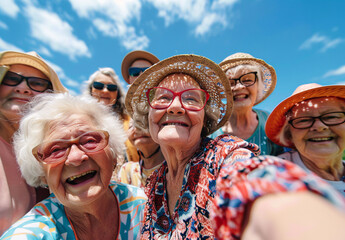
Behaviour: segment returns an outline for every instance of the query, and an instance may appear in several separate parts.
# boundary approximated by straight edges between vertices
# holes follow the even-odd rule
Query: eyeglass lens
[[[238,81],[239,82],[242,84],[242,85],[247,87],[252,85],[256,82],[257,78],[257,73],[255,72],[251,72],[243,75],[236,79],[229,79],[229,80],[231,87],[235,87]]]
[[[164,109],[169,107],[173,101],[176,96],[179,96],[181,101],[182,107],[188,110],[197,111],[203,109],[208,99],[208,95],[204,90],[200,89],[191,89],[180,92],[174,92],[168,89],[157,87],[148,90],[148,97],[150,106],[155,109]]]
[[[24,79],[26,82],[28,87],[32,90],[38,92],[43,92],[47,90],[48,89],[52,89],[52,85],[50,81],[49,80],[36,77],[26,77],[16,73],[9,71],[8,71],[5,76],[1,84],[3,84],[9,86],[15,86],[19,85]]]
[[[333,113],[328,113],[321,115],[317,117],[302,117],[293,119],[288,122],[295,128],[300,129],[304,129],[312,127],[316,120],[317,119],[318,119],[324,124],[328,126],[332,126],[341,124],[345,122],[345,112],[331,112]]]
[[[33,149],[33,153],[36,158],[40,161],[48,164],[51,163],[56,163],[62,161],[66,159],[72,145],[76,144],[79,149],[85,152],[90,153],[96,152],[101,150],[105,148],[108,144],[108,140],[109,134],[105,131],[94,131],[92,132],[87,132],[74,139],[70,140],[61,139],[42,143]]]
[[[98,90],[103,90],[104,88],[104,86],[106,86],[108,91],[117,91],[118,88],[116,84],[106,84],[99,82],[93,82],[93,87]]]
[[[147,69],[149,68],[147,67],[143,68],[135,67],[130,67],[129,70],[129,75],[135,77],[139,76],[139,75]]]

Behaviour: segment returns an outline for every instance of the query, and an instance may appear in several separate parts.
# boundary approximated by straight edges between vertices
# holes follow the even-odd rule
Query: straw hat
[[[128,70],[129,68],[135,60],[141,59],[146,60],[152,63],[152,65],[160,61],[159,60],[155,55],[154,55],[149,52],[141,50],[136,50],[127,54],[124,58],[121,65],[121,72],[124,80],[129,84],[129,75]]]
[[[300,102],[315,98],[326,97],[334,97],[345,98],[345,85],[322,86],[321,84],[311,83],[298,86],[291,96],[284,100],[278,105],[276,107],[269,116],[266,122],[265,132],[268,138],[275,143],[282,146],[287,147],[294,147],[293,143],[284,144],[280,140],[278,135],[279,135],[285,123],[286,119],[286,115],[289,110],[296,104]]]
[[[20,52],[10,51],[0,52],[0,66],[2,65],[9,66],[15,64],[21,64],[25,65],[30,66],[39,70],[47,76],[50,80],[53,86],[53,90],[56,92],[66,92],[67,90],[62,84],[59,79],[57,75],[53,69],[35,52],[22,53]]]
[[[149,108],[146,96],[146,92],[148,89],[156,86],[167,76],[174,73],[184,73],[191,76],[196,81],[197,81],[201,88],[205,90],[210,94],[210,98],[207,104],[212,111],[216,112],[216,124],[209,126],[208,134],[212,133],[225,124],[231,114],[233,103],[232,91],[228,80],[225,74],[217,64],[207,58],[197,55],[187,54],[185,55],[177,55],[161,61],[151,67],[141,74],[130,87],[127,93],[126,100],[126,108],[132,119],[135,112],[136,106],[144,106],[143,108]]]
[[[245,64],[258,65],[260,66],[263,74],[263,78],[264,78],[262,81],[263,87],[259,93],[258,94],[256,101],[254,105],[258,104],[267,98],[273,91],[276,85],[277,78],[276,75],[275,69],[264,61],[260,59],[255,58],[251,55],[246,53],[236,53],[231,55],[226,58],[219,64],[222,70],[225,72],[229,69],[237,66]]]

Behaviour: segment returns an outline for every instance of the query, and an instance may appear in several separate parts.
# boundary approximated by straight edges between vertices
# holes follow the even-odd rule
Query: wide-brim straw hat
[[[271,65],[267,64],[264,60],[256,58],[249,54],[245,53],[236,53],[231,55],[226,58],[219,64],[223,71],[225,72],[229,69],[236,67],[236,66],[245,64],[256,65],[260,66],[263,74],[263,78],[262,81],[263,87],[260,92],[258,92],[257,98],[255,104],[253,105],[256,105],[260,103],[268,97],[273,91],[276,85],[277,79],[275,70]]]
[[[131,117],[133,117],[134,111],[133,107],[137,105],[142,106],[143,102],[147,107],[148,105],[146,94],[147,90],[158,85],[166,76],[175,73],[183,73],[190,76],[199,84],[201,89],[205,90],[209,93],[210,97],[207,103],[212,109],[216,109],[220,111],[217,124],[210,128],[208,134],[212,133],[224,125],[231,115],[233,104],[233,100],[231,88],[228,80],[225,74],[217,64],[207,58],[201,56],[189,54],[185,54],[183,55],[177,55],[161,61],[152,66],[140,75],[132,84],[129,89],[126,96],[126,108]]]
[[[345,85],[341,85],[323,86],[319,84],[313,83],[298,86],[291,96],[282,101],[280,104],[278,104],[269,116],[266,122],[265,131],[268,138],[275,143],[281,146],[295,148],[292,142],[285,144],[281,142],[278,135],[279,135],[285,123],[286,119],[286,115],[289,110],[296,104],[310,99],[324,97],[334,97],[345,98]]]
[[[141,50],[136,50],[127,54],[124,58],[121,65],[121,72],[124,80],[129,84],[129,74],[128,70],[134,61],[140,59],[146,60],[153,64],[154,64],[160,61],[159,60],[156,56],[149,52]]]
[[[35,52],[22,53],[20,52],[10,51],[0,52],[0,66],[5,65],[5,66],[9,66],[15,64],[21,64],[29,66],[35,68],[39,70],[48,77],[52,84],[54,92],[66,92],[67,90],[62,84],[54,70]]]

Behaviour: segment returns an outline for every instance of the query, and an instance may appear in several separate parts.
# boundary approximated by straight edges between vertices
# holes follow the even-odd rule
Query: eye
[[[81,137],[79,141],[79,145],[80,145],[84,148],[90,150],[97,148],[99,144],[102,140],[103,139],[101,135],[94,133],[96,134],[85,135]]]
[[[55,142],[51,144],[44,148],[43,154],[43,158],[59,158],[63,156],[66,152],[68,148],[67,144],[65,143],[59,142]]]

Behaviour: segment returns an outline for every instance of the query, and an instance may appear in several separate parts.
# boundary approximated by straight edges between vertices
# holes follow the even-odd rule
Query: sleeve
[[[242,231],[242,226],[246,209],[258,198],[265,195],[281,192],[289,192],[310,191],[323,197],[337,207],[344,209],[345,205],[345,199],[324,181],[311,173],[307,173],[293,163],[271,156],[262,156],[235,162],[232,166],[225,169],[221,177],[217,178],[217,195],[214,200],[213,210],[211,214],[211,218],[214,226],[216,237],[220,239],[240,239],[240,235]]]

